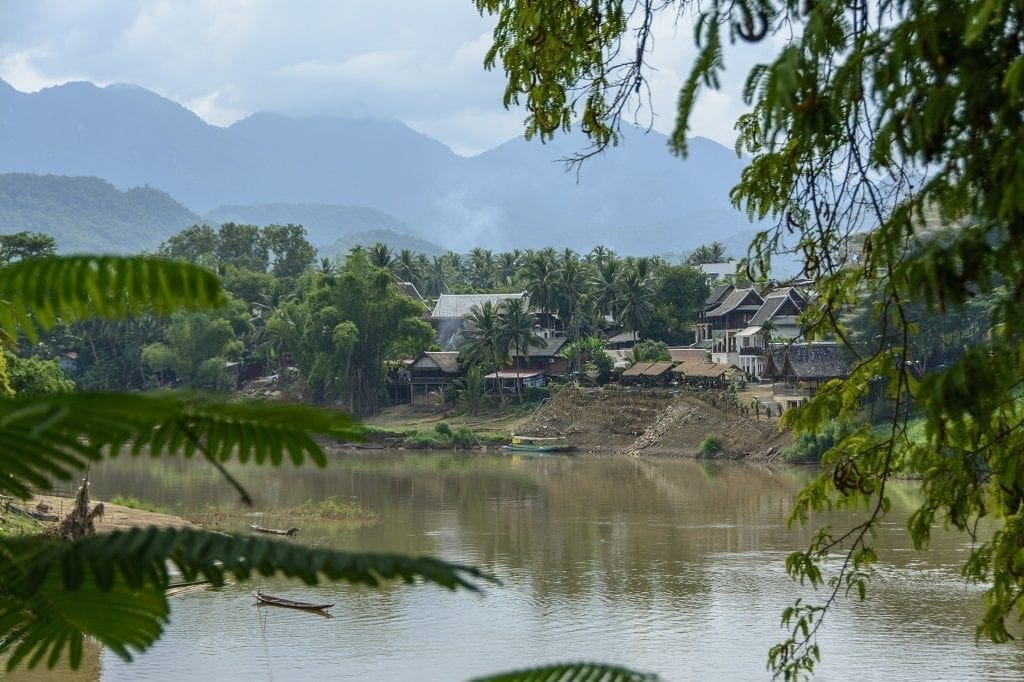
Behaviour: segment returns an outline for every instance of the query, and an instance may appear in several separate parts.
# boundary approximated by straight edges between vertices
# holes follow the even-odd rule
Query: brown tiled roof
[[[641,372],[642,376],[648,376],[655,377],[660,376],[672,369],[675,363],[670,361],[662,361],[658,362],[654,362],[650,366]]]
[[[634,364],[634,365],[622,372],[622,377],[640,376],[647,369],[654,365],[656,363],[642,362]]]
[[[707,377],[716,378],[721,376],[729,371],[730,366],[728,365],[696,360],[684,360],[683,362],[675,366],[672,371],[685,376],[696,377]]]

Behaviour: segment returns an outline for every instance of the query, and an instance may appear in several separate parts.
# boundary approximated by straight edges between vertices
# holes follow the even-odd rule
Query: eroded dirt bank
[[[776,424],[715,407],[700,398],[687,394],[669,395],[665,392],[573,389],[563,389],[520,426],[521,432],[533,435],[569,435],[581,452],[620,453],[632,456],[655,457],[698,456],[701,445],[708,436],[717,436],[722,448],[713,456],[717,458],[771,461],[781,459],[781,452],[791,441],[788,434],[780,432]]]

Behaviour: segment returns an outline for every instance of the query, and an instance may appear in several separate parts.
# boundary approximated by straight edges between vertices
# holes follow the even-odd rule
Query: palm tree
[[[564,329],[572,328],[579,322],[576,318],[580,305],[580,299],[589,292],[589,286],[590,282],[586,271],[580,261],[573,259],[564,262],[558,273],[556,294],[555,299],[556,307]],[[577,337],[574,333],[573,338]]]
[[[427,270],[425,282],[427,291],[430,296],[436,297],[448,291],[450,282],[449,278],[447,265],[444,257],[435,257],[431,261]]]
[[[491,301],[485,301],[480,305],[474,305],[465,320],[463,336],[464,340],[459,348],[463,365],[478,365],[488,369],[498,369],[506,362],[508,355],[508,346],[504,339],[498,309]]]
[[[626,268],[621,280],[621,294],[618,302],[619,308],[619,320],[627,330],[632,332],[635,341],[638,333],[645,328],[653,315],[654,307],[651,301],[651,277],[642,275],[641,268],[635,266]]]
[[[503,300],[498,309],[499,326],[501,343],[515,357],[516,381],[517,396],[522,403],[520,367],[522,357],[526,355],[531,348],[540,348],[546,345],[545,340],[537,334],[534,328],[534,317],[528,309],[525,301],[522,297]]]
[[[518,249],[510,252],[503,252],[498,255],[495,266],[498,283],[502,286],[508,286],[512,284],[521,265],[521,254]]]
[[[608,261],[615,259],[615,253],[610,249],[602,245],[597,245],[587,254],[586,259],[589,262],[599,267]]]
[[[489,250],[478,247],[472,249],[469,255],[470,279],[473,286],[479,289],[491,290],[494,286],[495,265],[493,253]]]
[[[394,254],[389,246],[382,242],[377,242],[371,248],[369,252],[369,260],[376,268],[389,269],[394,261]]]
[[[598,266],[593,278],[592,286],[593,294],[593,304],[601,314],[610,314],[614,319],[616,303],[620,299],[621,289],[622,261],[610,257]]]
[[[540,252],[528,253],[524,263],[521,275],[521,279],[529,295],[531,304],[538,307],[543,313],[548,313],[557,308],[558,270],[553,251],[544,250]]]

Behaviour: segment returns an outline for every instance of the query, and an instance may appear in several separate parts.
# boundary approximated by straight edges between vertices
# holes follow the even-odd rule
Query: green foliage
[[[445,422],[441,421],[436,423],[434,427],[434,431],[442,438],[450,438],[452,435],[452,430],[449,424]]]
[[[702,245],[690,253],[687,257],[685,263],[690,266],[713,263],[719,263],[725,261],[725,247],[721,242],[715,241],[708,245]]]
[[[666,343],[662,341],[646,340],[635,344],[632,351],[633,359],[634,363],[646,362],[667,361],[672,360]]]
[[[802,432],[783,453],[786,460],[793,462],[819,462],[824,454],[844,438],[852,433],[854,428],[831,419],[822,425],[817,433]]]
[[[156,314],[166,314],[180,308],[191,310],[218,305],[225,301],[216,276],[206,270],[191,264],[146,257],[125,258],[108,256],[76,256],[72,257],[53,257],[22,261],[0,270],[0,331],[10,338],[16,338],[20,330],[32,341],[37,340],[39,331],[51,329],[59,320],[66,323],[95,315],[108,318],[124,318],[132,312],[132,302],[144,301]]]
[[[451,434],[451,441],[456,448],[472,448],[479,444],[479,439],[473,431],[466,426],[456,428]]]
[[[527,388],[523,399],[528,403],[538,403],[550,397],[550,390],[546,387],[532,386]]]
[[[48,234],[23,232],[8,234],[0,234],[0,266],[5,266],[24,259],[52,256],[56,255],[56,240]]]
[[[486,401],[486,376],[482,368],[478,365],[473,365],[466,371],[464,375],[453,382],[458,400],[464,405],[471,415],[475,416]]]
[[[435,431],[418,431],[418,432],[408,435],[403,442],[405,447],[413,449],[440,449],[448,446],[450,442],[448,439],[441,436]]]
[[[171,514],[172,510],[170,508],[141,500],[133,496],[117,495],[110,499],[109,503],[129,508],[150,512],[166,514]]]
[[[872,542],[889,509],[888,482],[894,477],[919,476],[923,498],[910,523],[911,539],[925,547],[932,525],[939,522],[972,535],[980,518],[992,518],[993,535],[974,541],[963,574],[986,585],[985,612],[977,634],[998,642],[1008,639],[1007,619],[1021,619],[1024,596],[1024,526],[1022,522],[1024,413],[1017,399],[1024,370],[1024,248],[1024,178],[1019,151],[1024,145],[1024,64],[1019,45],[1020,6],[984,0],[938,0],[928,3],[793,3],[749,0],[699,5],[694,25],[697,54],[679,95],[671,148],[685,154],[687,129],[701,89],[721,85],[728,49],[769,36],[786,35],[773,56],[749,71],[743,95],[751,110],[737,121],[737,151],[752,158],[731,196],[736,206],[773,226],[755,237],[746,265],[755,277],[767,277],[773,254],[801,255],[806,276],[816,280],[815,304],[802,320],[808,338],[834,337],[853,348],[857,361],[849,378],[823,385],[808,403],[784,415],[783,422],[798,434],[817,434],[829,420],[853,423],[864,406],[879,397],[888,403],[886,430],[856,429],[824,454],[821,475],[798,495],[792,520],[805,523],[812,513],[836,507],[867,511],[847,532],[820,531],[806,550],[793,554],[787,566],[793,577],[828,586],[823,604],[797,603],[783,617],[789,637],[770,652],[770,666],[777,675],[794,678],[811,671],[820,654],[814,636],[829,610],[846,593],[862,597],[874,555]],[[584,6],[551,1],[477,0],[478,9],[498,15],[487,67],[502,61],[507,78],[506,105],[527,98],[526,133],[546,137],[576,121],[598,148],[615,142],[621,113],[635,104],[652,28],[661,12],[677,17],[677,4],[602,2]],[[866,312],[877,334],[857,340],[853,319]],[[906,435],[919,414],[926,424],[924,441]],[[950,315],[931,338],[915,338],[938,328],[929,317]]]
[[[165,590],[168,584],[168,562],[178,567],[186,581],[203,577],[220,586],[228,575],[242,581],[254,575],[268,576],[278,574],[315,584],[322,578],[372,586],[380,585],[381,580],[426,581],[451,589],[478,589],[476,580],[494,580],[475,568],[424,557],[416,558],[390,554],[359,554],[304,547],[297,544],[251,537],[238,537],[192,529],[163,529],[149,528],[95,535],[75,542],[38,538],[10,538],[0,543],[0,585],[6,595],[17,595],[17,599],[0,599],[0,653],[9,652],[8,670],[26,661],[30,667],[44,660],[52,667],[67,647],[72,668],[81,662],[83,636],[89,635],[126,660],[131,660],[131,650],[142,651],[158,638],[169,614]]]
[[[711,456],[718,453],[723,449],[723,445],[721,437],[716,434],[708,434],[702,441],[698,449],[698,453],[703,456]]]
[[[17,395],[26,396],[44,395],[56,393],[69,393],[75,391],[75,384],[66,375],[56,360],[44,360],[37,358],[22,358],[17,356],[9,351],[3,351],[5,358],[10,387]]]
[[[593,663],[568,663],[521,670],[487,677],[475,678],[472,682],[657,682],[658,676],[641,673],[617,666]]]

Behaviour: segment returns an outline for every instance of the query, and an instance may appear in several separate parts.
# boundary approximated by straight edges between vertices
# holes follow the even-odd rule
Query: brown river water
[[[427,586],[390,585],[376,589],[327,584],[311,587],[277,578],[172,596],[172,618],[160,642],[129,665],[107,651],[95,652],[95,666],[61,679],[154,680],[456,680],[544,663],[591,660],[622,664],[672,680],[767,680],[767,650],[784,636],[778,625],[781,611],[798,596],[814,597],[813,591],[791,583],[783,569],[784,556],[806,543],[810,531],[785,527],[794,494],[812,474],[812,470],[679,460],[648,462],[619,458],[357,451],[335,454],[328,468],[233,468],[261,506],[292,506],[329,497],[357,501],[380,515],[377,524],[357,527],[332,521],[307,524],[294,542],[342,549],[429,554],[482,567],[502,579],[479,595]],[[816,668],[817,679],[925,680],[1024,679],[1024,644],[975,644],[972,628],[980,615],[981,586],[963,584],[958,568],[969,547],[965,537],[941,534],[924,555],[911,549],[902,525],[915,495],[913,483],[895,487],[893,510],[879,543],[881,560],[865,603],[846,603],[830,616],[819,639],[824,661]],[[182,515],[211,506],[236,507],[236,496],[212,468],[198,461],[130,459],[107,461],[93,473],[93,496],[102,499],[123,493],[169,507]],[[254,606],[254,588],[309,602],[335,602],[331,619],[287,609]],[[843,516],[824,519],[840,526]]]

